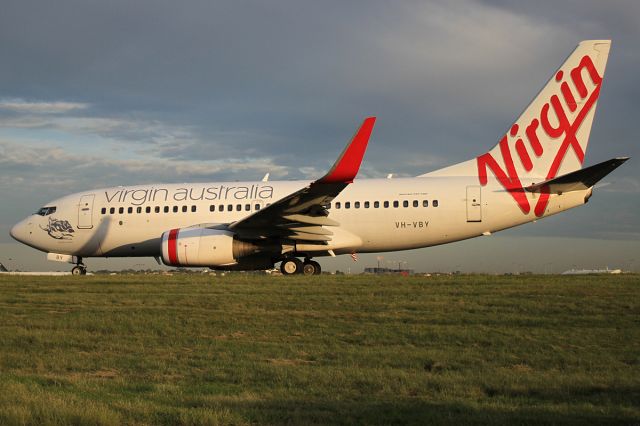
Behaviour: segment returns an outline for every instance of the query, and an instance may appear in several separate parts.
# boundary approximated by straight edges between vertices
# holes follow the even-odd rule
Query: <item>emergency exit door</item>
[[[93,205],[95,196],[94,194],[90,194],[81,196],[80,201],[78,207],[78,229],[91,229],[93,226],[92,220],[93,212]]]
[[[466,191],[467,218],[467,222],[482,222],[482,217],[481,190],[481,186],[467,186]]]

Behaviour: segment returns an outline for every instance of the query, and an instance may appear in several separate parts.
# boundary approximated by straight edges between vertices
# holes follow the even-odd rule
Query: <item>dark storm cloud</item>
[[[416,2],[351,4],[318,2],[187,2],[62,2],[54,4],[21,2],[4,7],[0,23],[3,57],[12,58],[0,71],[0,90],[8,96],[42,99],[70,99],[93,104],[93,113],[109,117],[132,113],[145,114],[169,124],[192,125],[202,139],[225,151],[215,153],[185,145],[181,158],[190,153],[195,157],[247,153],[247,145],[258,154],[277,152],[288,162],[301,158],[307,166],[326,153],[326,142],[337,150],[363,117],[374,113],[381,117],[375,136],[378,150],[372,156],[402,161],[391,147],[407,149],[437,149],[452,140],[463,142],[471,135],[468,129],[474,124],[474,134],[491,137],[484,146],[490,145],[513,117],[488,113],[484,104],[489,96],[506,106],[520,107],[531,92],[525,89],[510,90],[496,97],[491,85],[515,80],[520,67],[538,64],[531,56],[545,53],[552,63],[560,58],[534,42],[555,29],[530,26],[526,19],[469,2],[456,7]],[[230,144],[215,139],[221,134],[245,133],[268,136]],[[547,78],[547,67],[540,67],[542,72],[534,77],[533,91]],[[477,129],[488,120],[492,125],[487,134]],[[566,49],[571,48],[577,40],[567,40]],[[460,147],[455,156],[467,153]],[[519,33],[505,41],[511,31]]]

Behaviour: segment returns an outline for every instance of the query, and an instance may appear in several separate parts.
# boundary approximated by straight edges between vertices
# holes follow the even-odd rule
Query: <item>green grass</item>
[[[352,276],[288,277],[231,276],[213,277],[187,276],[0,277],[0,424],[496,424],[640,424],[640,279],[639,275],[607,276],[541,276],[519,277],[466,276],[425,278]]]

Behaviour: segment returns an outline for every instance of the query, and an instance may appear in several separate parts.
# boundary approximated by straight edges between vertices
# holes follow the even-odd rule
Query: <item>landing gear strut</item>
[[[86,267],[82,262],[82,258],[78,258],[78,263],[73,267],[71,271],[72,275],[78,276],[79,275],[86,275],[87,272]]]
[[[311,275],[319,275],[321,272],[321,267],[319,263],[311,260],[312,259],[305,259],[304,264],[300,259],[294,258],[288,258],[283,260],[280,266],[280,269],[283,275],[303,274],[308,276]]]

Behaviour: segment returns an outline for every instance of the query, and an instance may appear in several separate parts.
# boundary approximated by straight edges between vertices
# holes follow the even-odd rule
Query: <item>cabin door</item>
[[[93,228],[92,218],[93,214],[93,205],[95,196],[94,194],[90,194],[81,196],[79,205],[78,206],[78,229],[89,229]]]
[[[467,186],[466,190],[467,222],[482,222],[481,199],[481,186]]]

